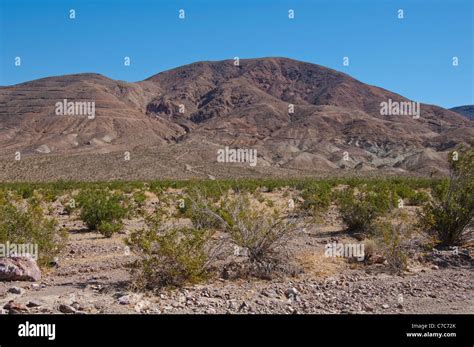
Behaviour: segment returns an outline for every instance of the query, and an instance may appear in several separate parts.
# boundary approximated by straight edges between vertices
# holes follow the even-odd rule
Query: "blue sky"
[[[414,100],[449,107],[474,103],[473,68],[473,0],[256,0],[172,0],[86,1],[0,0],[0,85],[10,85],[48,76],[87,72],[96,72],[115,79],[137,82],[161,71],[196,61],[275,56],[282,56],[327,66],[344,72],[364,82],[391,90]],[[397,9],[404,9],[405,20],[397,19]],[[185,21],[178,18],[178,9],[185,9]],[[69,9],[76,10],[76,20],[69,19]],[[295,20],[288,19],[288,9],[295,10]],[[131,66],[124,66],[124,56],[131,57]],[[459,58],[459,66],[454,67],[451,60],[455,56]],[[21,57],[21,67],[16,67],[14,63],[17,56]],[[343,56],[349,57],[349,66],[343,66]]]

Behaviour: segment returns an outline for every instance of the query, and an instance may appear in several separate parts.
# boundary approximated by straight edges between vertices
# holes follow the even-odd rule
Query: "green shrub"
[[[133,194],[133,200],[136,205],[140,208],[144,206],[146,202],[147,198],[145,193],[142,191],[138,191]]]
[[[301,193],[301,196],[304,200],[301,207],[304,210],[309,212],[313,215],[318,215],[322,213],[327,210],[331,203],[332,199],[332,194],[331,190],[332,186],[326,182],[318,182],[307,186]]]
[[[415,194],[409,199],[408,204],[416,206],[420,206],[425,204],[429,202],[430,201],[430,197],[428,193],[421,191],[417,192],[415,192]]]
[[[90,230],[97,230],[102,233],[107,237],[111,237],[112,233],[120,230],[122,226],[121,220],[126,216],[126,210],[123,206],[124,199],[122,195],[99,189],[92,190],[82,190],[77,197],[77,202],[81,210],[80,217]]]
[[[19,244],[36,244],[38,247],[38,263],[43,266],[49,264],[64,246],[66,235],[63,231],[56,231],[57,224],[55,220],[43,217],[43,212],[40,205],[26,202],[19,206],[9,201],[4,196],[0,200],[0,243],[4,244],[7,242]]]
[[[196,283],[205,279],[210,273],[209,266],[212,259],[209,251],[212,234],[209,230],[190,228],[172,228],[160,231],[156,222],[145,229],[133,232],[125,242],[139,258],[130,266],[134,285],[139,289],[157,289],[168,286],[181,286],[187,283]]]
[[[123,227],[123,226],[122,222],[112,222],[104,221],[105,220],[101,221],[97,229],[103,236],[110,238],[115,233],[120,231]]]
[[[188,196],[184,200],[184,206],[178,206],[179,210],[182,212],[184,217],[190,218],[195,228],[200,229],[218,229],[222,224],[220,218],[219,220],[220,212],[217,203],[207,197],[206,193],[199,189],[195,188],[189,192]]]
[[[469,149],[461,148],[457,151],[458,155],[458,160],[451,160],[455,157],[452,152],[449,156],[450,160],[450,174],[449,179],[441,182],[433,189],[433,193],[434,197],[433,201],[426,205],[421,213],[419,225],[441,245],[446,246],[462,244],[467,238],[468,231],[474,228],[473,222],[474,210],[474,151],[471,146]]]
[[[388,191],[380,188],[378,192],[368,191],[363,191],[356,193],[353,188],[348,188],[338,194],[337,203],[342,221],[346,224],[349,231],[355,233],[369,233],[373,231],[373,224],[376,219],[387,212],[392,208],[394,202],[392,197]]]

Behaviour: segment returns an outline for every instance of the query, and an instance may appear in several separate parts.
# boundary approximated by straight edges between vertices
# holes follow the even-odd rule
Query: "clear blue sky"
[[[168,0],[90,1],[0,0],[0,85],[9,85],[48,76],[95,71],[111,78],[129,81],[138,81],[164,70],[200,60],[221,60],[235,57],[248,58],[272,56],[282,56],[327,66],[347,73],[364,82],[391,90],[414,100],[449,107],[473,103],[473,0],[279,0]],[[178,9],[186,10],[186,20],[178,20]],[[406,19],[398,20],[397,9],[404,9]],[[21,68],[13,66],[16,55],[22,58]],[[131,56],[131,66],[125,67],[122,60],[126,56]],[[76,9],[76,20],[69,20],[69,9]],[[288,20],[288,9],[295,9],[295,20]],[[350,57],[350,64],[347,68],[341,64],[344,56]],[[452,56],[459,56],[459,66],[452,67]]]

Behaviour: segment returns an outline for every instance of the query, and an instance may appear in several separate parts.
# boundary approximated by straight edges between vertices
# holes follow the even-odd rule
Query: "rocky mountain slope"
[[[474,105],[463,105],[465,106],[460,106],[449,109],[452,111],[460,114],[472,120],[474,120]]]
[[[1,179],[39,180],[60,178],[83,179],[136,178],[138,169],[140,178],[298,175],[354,169],[361,172],[381,170],[397,173],[421,173],[446,172],[446,154],[458,144],[469,142],[474,136],[474,123],[457,113],[432,105],[421,104],[419,118],[415,119],[410,115],[387,115],[381,112],[381,103],[409,102],[402,96],[358,81],[343,73],[317,65],[283,58],[242,59],[237,67],[232,60],[213,62],[199,62],[163,72],[137,83],[115,81],[97,74],[82,74],[45,78],[12,86],[0,88],[0,159]],[[216,152],[224,147],[257,150],[259,163],[252,168],[246,163],[219,163]],[[66,100],[70,102],[95,102],[95,114],[93,119],[84,115],[57,115],[57,104]],[[124,169],[124,152],[128,152],[133,166]],[[94,172],[94,177],[85,177],[83,171]],[[14,161],[16,151],[21,153],[21,160]]]

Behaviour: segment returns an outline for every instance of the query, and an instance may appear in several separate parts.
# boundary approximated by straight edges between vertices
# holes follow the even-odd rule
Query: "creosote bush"
[[[434,238],[436,242],[442,246],[460,245],[469,238],[468,233],[474,229],[473,216],[474,218],[474,151],[471,146],[469,149],[465,148],[461,148],[449,155],[450,169],[450,174],[449,179],[438,184],[433,191],[433,201],[426,205],[421,213],[419,226],[425,230],[428,234]]]
[[[316,182],[313,184],[308,186],[301,192],[301,196],[304,200],[301,206],[303,210],[308,212],[314,216],[319,216],[327,210],[331,203],[332,197],[332,193],[331,191],[332,185],[326,182]]]
[[[210,273],[209,268],[213,259],[212,242],[212,232],[208,230],[185,227],[175,227],[161,228],[161,218],[155,217],[148,221],[148,227],[132,233],[126,242],[129,247],[139,258],[131,265],[131,272],[134,286],[138,289],[158,289],[164,287],[177,287],[189,283],[196,283],[208,277]]]
[[[55,220],[44,217],[44,212],[37,202],[24,202],[20,205],[12,202],[4,195],[0,195],[0,243],[4,244],[8,242],[18,244],[36,244],[38,248],[38,263],[43,266],[47,266],[65,245],[66,234],[62,230],[56,231],[57,224]]]
[[[393,206],[395,202],[393,196],[389,190],[383,189],[379,189],[378,191],[364,190],[357,192],[352,188],[348,188],[338,194],[337,198],[337,202],[342,221],[347,225],[348,230],[352,233],[369,233],[373,232],[374,223],[376,219],[389,211]]]
[[[97,189],[92,190],[82,190],[77,197],[77,202],[80,208],[80,216],[89,229],[98,231],[107,237],[111,237],[113,233],[121,230],[122,226],[122,220],[126,215],[126,208],[123,207],[124,199],[123,195],[105,190]]]
[[[378,243],[381,249],[391,271],[397,273],[401,273],[406,270],[407,266],[408,257],[406,253],[404,244],[407,239],[407,217],[398,210],[393,217],[390,217],[383,221],[377,221],[375,228],[375,235],[378,240]]]

